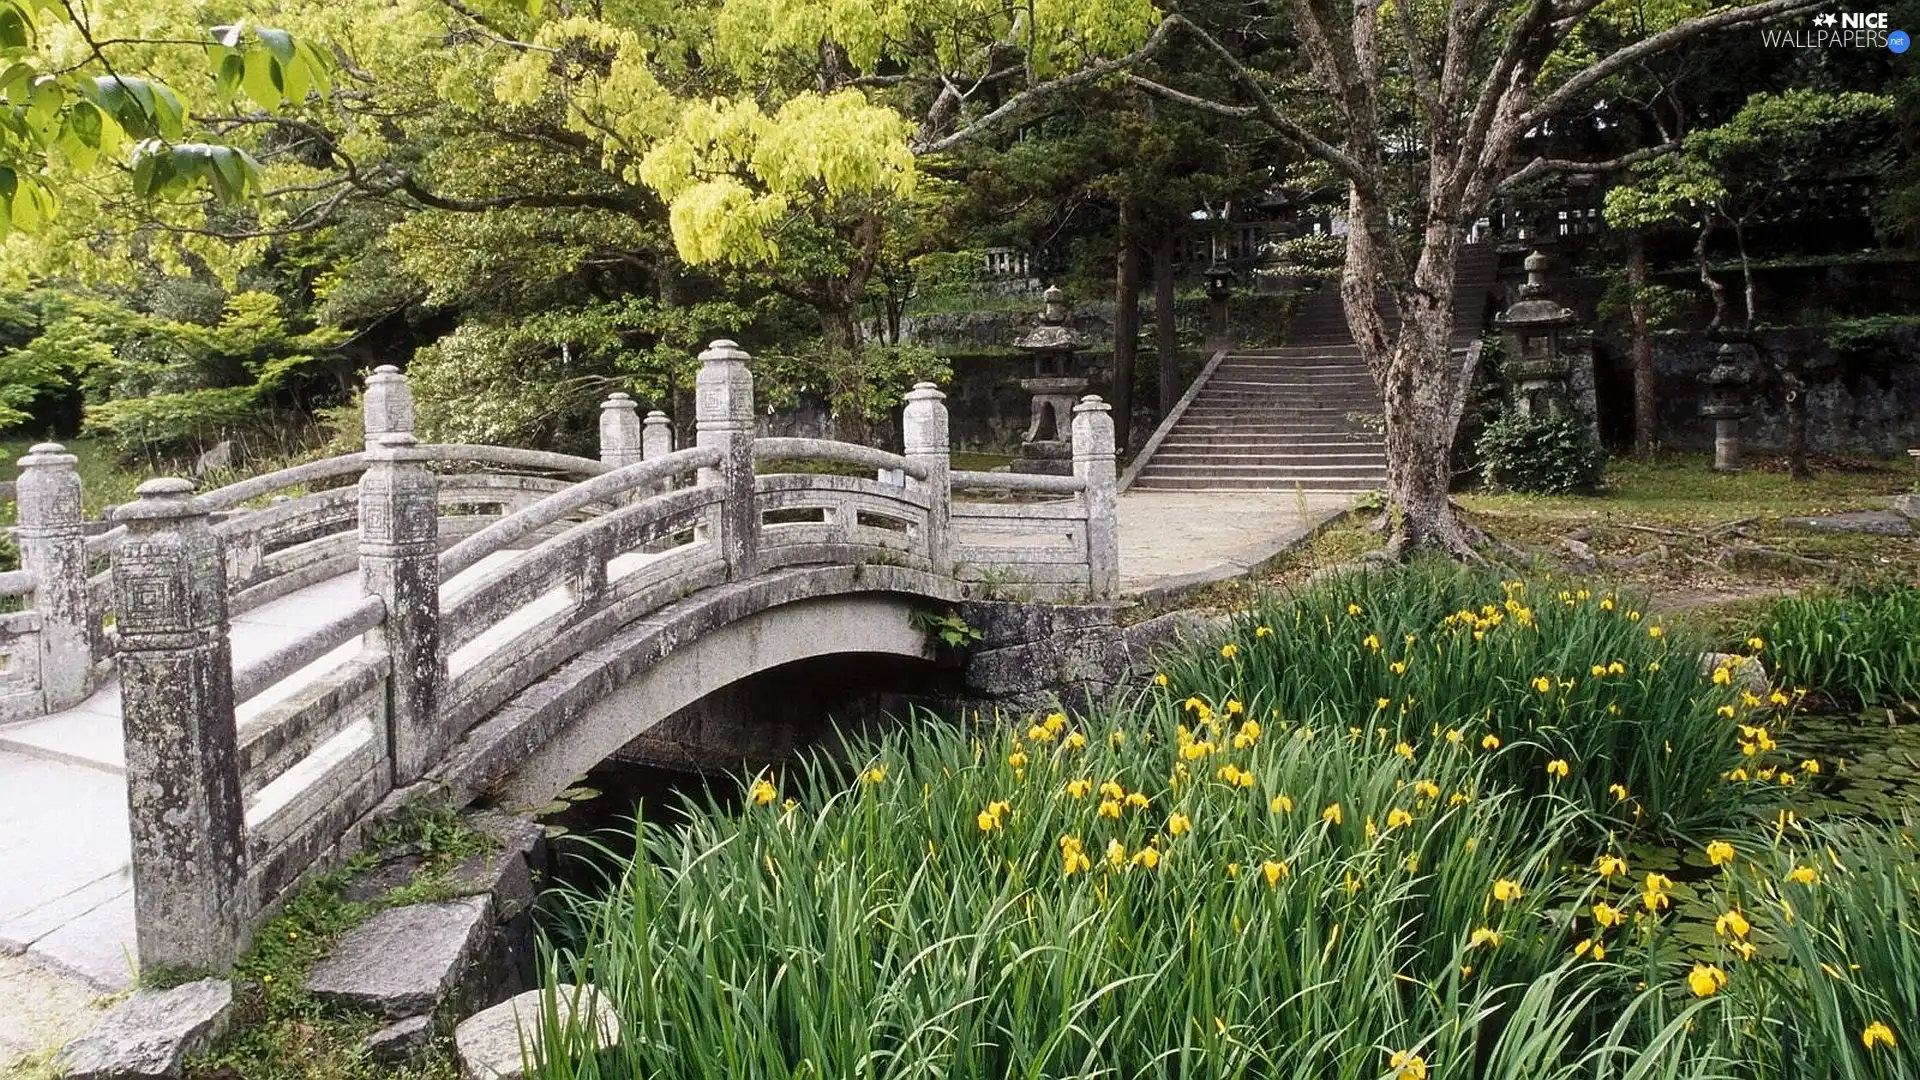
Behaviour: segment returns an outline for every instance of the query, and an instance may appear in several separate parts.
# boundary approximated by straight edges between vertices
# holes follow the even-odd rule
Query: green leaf
[[[324,96],[330,92],[331,84],[332,58],[326,53],[311,43],[302,41],[296,43],[298,62],[305,70],[311,86]]]
[[[32,88],[27,114],[27,122],[38,138],[45,142],[51,138],[58,123],[65,96],[55,81],[50,77],[42,77]]]
[[[278,64],[282,84],[288,101],[297,105],[305,100],[309,85],[308,69],[300,59],[296,57],[295,61]]]
[[[81,170],[89,169],[99,156],[103,131],[101,115],[98,109],[89,102],[81,101],[72,104],[66,113],[59,142],[61,152]]]
[[[246,54],[242,84],[248,98],[261,108],[270,111],[276,110],[282,104],[283,94],[272,55],[263,51],[253,51]]]
[[[53,214],[54,206],[50,193],[32,177],[19,177],[18,189],[12,197],[12,221],[15,227],[27,232],[34,232]]]
[[[230,105],[240,87],[245,71],[245,59],[240,53],[229,50],[220,59],[216,72],[216,98],[223,106]]]
[[[168,140],[179,140],[183,135],[187,112],[185,105],[172,90],[159,83],[151,83],[150,88],[152,101],[151,114],[162,137]]]
[[[20,50],[32,47],[34,38],[33,27],[29,13],[13,2],[0,3],[0,49]]]
[[[293,38],[287,31],[258,26],[255,30],[255,35],[272,56],[283,63],[290,63],[295,57],[295,47]]]
[[[24,63],[15,63],[0,75],[0,96],[4,96],[8,101],[18,104],[28,99],[33,87],[33,80],[36,72],[32,65]]]
[[[159,148],[155,148],[150,151],[138,154],[134,163],[133,174],[133,190],[137,198],[150,199],[158,197],[172,178],[172,168],[171,157]]]

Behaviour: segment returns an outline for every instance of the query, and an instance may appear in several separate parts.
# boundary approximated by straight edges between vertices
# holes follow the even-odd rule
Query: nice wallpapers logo
[[[1884,48],[1896,54],[1906,53],[1912,44],[1907,31],[1890,28],[1888,15],[1884,12],[1824,12],[1811,17],[1811,27],[1775,27],[1762,30],[1763,42],[1769,47],[1812,48]]]

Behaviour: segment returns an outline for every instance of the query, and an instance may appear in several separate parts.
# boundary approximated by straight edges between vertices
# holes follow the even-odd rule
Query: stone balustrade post
[[[644,421],[641,439],[642,451],[642,460],[652,460],[671,454],[674,449],[674,437],[670,418],[663,411],[655,409],[648,412]]]
[[[946,396],[932,382],[920,382],[907,394],[902,424],[904,454],[926,469],[925,489],[929,502],[925,540],[931,573],[944,576],[952,575],[951,538],[951,466],[948,410],[944,403]]]
[[[222,971],[237,959],[255,908],[246,880],[245,820],[237,748],[223,546],[189,480],[163,477],[140,485],[137,500],[117,510],[129,533],[113,557],[112,578],[119,640],[126,778],[138,955],[143,966]]]
[[[62,711],[84,700],[93,687],[91,614],[88,596],[82,484],[76,468],[77,458],[55,442],[34,445],[18,463],[22,470],[16,489],[18,516],[17,535],[21,565],[34,579],[32,607],[40,618],[38,670],[45,713]]]
[[[1072,433],[1075,475],[1085,486],[1086,524],[1091,593],[1095,599],[1106,599],[1116,595],[1118,584],[1118,540],[1115,444],[1111,407],[1096,395],[1087,395],[1073,408]]]
[[[718,468],[701,470],[698,483],[722,485],[725,493],[714,536],[733,580],[749,578],[756,572],[760,516],[755,495],[753,456],[754,425],[753,378],[747,366],[750,356],[731,340],[719,339],[699,355],[702,365],[696,380],[696,446],[717,448],[722,454]]]
[[[602,403],[599,421],[600,461],[617,469],[643,460],[643,440],[637,405],[627,393],[614,392]]]
[[[363,421],[366,447],[372,450],[385,436],[399,434],[412,435],[414,430],[414,403],[407,380],[394,365],[379,365],[368,379],[363,396]]]
[[[394,783],[400,785],[416,779],[439,761],[454,736],[441,722],[437,709],[445,672],[439,646],[438,482],[410,433],[388,434],[367,450],[367,466],[359,485],[360,536],[359,557],[363,592],[383,598],[387,614],[377,633],[390,659],[387,736]]]

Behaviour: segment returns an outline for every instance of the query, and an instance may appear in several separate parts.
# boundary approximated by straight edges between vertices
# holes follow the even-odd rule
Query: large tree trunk
[[[1449,221],[1430,223],[1411,280],[1394,283],[1400,320],[1382,355],[1368,357],[1383,399],[1391,524],[1388,552],[1397,559],[1418,548],[1434,548],[1463,559],[1478,559],[1472,543],[1479,535],[1457,517],[1450,499],[1453,426],[1464,390],[1459,361],[1453,354],[1455,258],[1463,233]],[[1350,240],[1342,293],[1350,325],[1363,332],[1381,326],[1373,312],[1376,245],[1371,239]],[[1363,356],[1372,351],[1363,343]]]
[[[1160,413],[1163,418],[1171,413],[1181,394],[1178,337],[1175,309],[1175,234],[1170,224],[1159,234],[1154,264],[1155,311]]]
[[[1629,234],[1628,262],[1629,312],[1631,324],[1630,345],[1634,400],[1634,453],[1642,459],[1650,458],[1657,449],[1657,403],[1649,304],[1647,295],[1649,274],[1643,233],[1635,229]]]
[[[1121,210],[1116,275],[1116,297],[1113,393],[1113,413],[1116,445],[1124,455],[1130,444],[1130,427],[1133,399],[1133,388],[1140,324],[1138,304],[1141,287],[1142,257],[1137,241],[1138,210],[1123,202]]]

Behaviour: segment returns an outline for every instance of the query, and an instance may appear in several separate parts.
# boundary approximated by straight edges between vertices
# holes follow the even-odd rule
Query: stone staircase
[[[1200,377],[1199,384],[1131,470],[1129,487],[1145,490],[1266,490],[1357,491],[1384,488],[1386,477],[1385,445],[1379,426],[1380,403],[1375,385],[1347,328],[1337,289],[1327,286],[1309,296],[1290,327],[1287,343],[1279,348],[1229,353]],[[1497,253],[1490,243],[1462,249],[1456,295],[1456,345],[1462,347],[1478,335],[1497,268]],[[1383,291],[1376,298],[1384,317],[1394,320],[1392,298]]]

